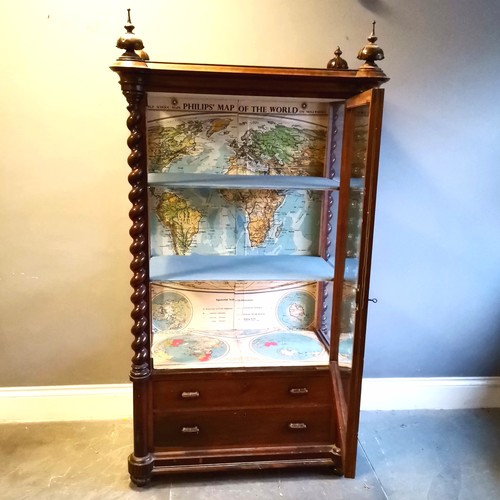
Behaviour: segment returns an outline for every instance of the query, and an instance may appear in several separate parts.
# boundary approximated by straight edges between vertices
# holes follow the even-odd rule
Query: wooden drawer
[[[289,445],[309,443],[332,443],[332,431],[331,410],[329,406],[315,407],[289,408],[273,408],[240,410],[220,410],[188,412],[156,413],[154,417],[154,443],[156,448],[180,449],[193,447],[200,448],[206,447],[274,445]]]
[[[329,373],[325,370],[317,373],[295,374],[259,374],[231,373],[209,374],[205,376],[181,376],[177,375],[169,380],[153,381],[153,410],[197,409],[215,407],[247,407],[273,405],[277,406],[286,405],[308,404],[325,405],[332,404],[333,399]]]

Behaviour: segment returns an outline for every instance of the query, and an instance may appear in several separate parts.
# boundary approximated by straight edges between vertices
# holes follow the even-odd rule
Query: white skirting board
[[[500,407],[500,377],[456,377],[450,378],[438,377],[436,378],[369,378],[363,379],[361,409],[366,411],[385,410],[439,410],[454,409],[495,408]]]
[[[35,422],[89,420],[108,420],[128,418],[132,418],[132,384],[101,384],[91,385],[53,386],[0,388],[0,422]]]
[[[30,422],[127,419],[132,417],[132,388],[130,384],[104,384],[92,385],[0,388],[0,422]],[[425,410],[487,408],[500,407],[500,376],[489,378],[365,378],[363,382],[361,409],[366,411],[383,410]]]

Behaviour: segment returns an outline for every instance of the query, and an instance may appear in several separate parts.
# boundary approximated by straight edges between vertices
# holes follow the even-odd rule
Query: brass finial
[[[131,8],[127,9],[128,14],[127,19],[127,24],[123,27],[126,29],[126,33],[119,38],[117,42],[117,48],[126,50],[118,60],[139,60],[144,58],[139,55],[134,51],[145,49],[142,40],[133,33],[135,27],[131,21],[131,13],[130,15]]]
[[[330,60],[327,65],[327,69],[343,70],[348,69],[348,65],[346,61],[346,60],[341,57],[342,52],[339,46],[337,46],[337,48],[334,53],[335,57]]]
[[[362,67],[375,68],[379,68],[375,62],[375,61],[384,59],[384,54],[382,49],[377,45],[375,43],[378,39],[375,34],[375,27],[376,21],[373,21],[372,26],[372,31],[368,39],[369,43],[364,46],[358,53],[357,58],[366,62]]]

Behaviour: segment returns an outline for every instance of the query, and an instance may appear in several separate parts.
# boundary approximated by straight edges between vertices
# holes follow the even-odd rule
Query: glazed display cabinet
[[[125,52],[110,68],[118,74],[128,107],[131,220],[133,351],[131,375],[134,404],[134,450],[128,461],[132,482],[142,486],[155,474],[280,467],[322,466],[349,477],[354,477],[383,98],[380,85],[388,80],[375,61],[384,57],[373,32],[358,57],[366,61],[358,70],[348,70],[339,49],[325,69],[186,64],[151,62],[129,20],[125,34],[117,43]]]

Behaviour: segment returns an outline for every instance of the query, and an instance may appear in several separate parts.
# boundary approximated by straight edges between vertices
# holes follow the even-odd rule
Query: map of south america
[[[186,201],[175,194],[168,192],[164,192],[156,208],[156,214],[163,225],[170,231],[176,255],[186,255],[190,249],[194,236],[199,232],[199,225],[202,215],[199,211],[190,207]]]

